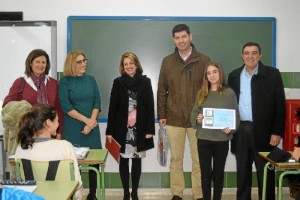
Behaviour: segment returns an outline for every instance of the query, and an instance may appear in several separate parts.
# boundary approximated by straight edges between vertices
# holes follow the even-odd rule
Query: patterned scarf
[[[45,82],[45,78],[46,78],[45,74],[43,74],[38,77],[33,74],[32,73],[31,77],[37,89],[37,103],[48,103],[47,93],[46,91]]]

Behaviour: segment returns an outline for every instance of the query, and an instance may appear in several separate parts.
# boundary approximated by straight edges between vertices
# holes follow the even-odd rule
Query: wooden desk
[[[46,181],[44,182],[37,182],[37,187],[34,193],[41,196],[45,198],[45,200],[70,200],[75,193],[79,183],[78,181]]]
[[[267,154],[268,156],[269,152],[259,152],[259,155],[268,161],[265,166],[264,168],[263,187],[262,200],[265,200],[266,196],[266,188],[267,172],[268,168],[271,169],[275,169],[277,168],[282,170],[284,171],[280,174],[278,182],[278,187],[277,198],[278,200],[282,200],[282,184],[284,176],[288,174],[300,174],[300,163],[298,162],[292,162],[278,163],[274,161],[267,157]]]
[[[109,152],[105,149],[90,149],[90,150],[87,157],[84,159],[82,159],[78,160],[79,168],[82,170],[91,170],[95,171],[97,178],[97,196],[99,200],[105,200],[105,184],[104,177],[105,179],[104,169],[106,160],[108,153]],[[98,164],[100,165],[100,170],[94,167],[88,165],[94,165]],[[101,178],[101,182],[100,184],[100,180]]]

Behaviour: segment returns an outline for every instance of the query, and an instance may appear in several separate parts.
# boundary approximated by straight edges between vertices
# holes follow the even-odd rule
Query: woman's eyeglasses
[[[81,63],[87,64],[88,60],[89,59],[85,59],[76,61],[74,61],[78,64],[83,64]]]

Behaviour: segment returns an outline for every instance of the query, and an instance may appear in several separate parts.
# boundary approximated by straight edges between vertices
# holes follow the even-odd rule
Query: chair
[[[46,161],[36,161],[24,159],[17,159],[16,162],[16,177],[19,179],[26,180],[45,181],[49,181],[53,180],[58,181],[64,181],[68,180],[73,181],[75,180],[74,169],[73,160],[68,160]]]

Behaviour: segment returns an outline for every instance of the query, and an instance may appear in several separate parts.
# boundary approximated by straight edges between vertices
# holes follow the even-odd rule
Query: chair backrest
[[[54,171],[54,176],[56,181],[64,181],[69,180],[73,181],[75,180],[74,169],[73,160],[59,160],[58,162],[57,170]],[[32,174],[34,178],[35,181],[45,181],[47,176],[48,170],[53,168],[50,163],[50,168],[48,164],[52,161],[37,161],[29,160],[32,170]],[[30,171],[27,164],[24,165],[24,160],[26,159],[19,159],[17,160],[16,161],[16,177],[19,179],[25,180],[25,171]],[[26,167],[28,168],[23,168]]]

